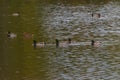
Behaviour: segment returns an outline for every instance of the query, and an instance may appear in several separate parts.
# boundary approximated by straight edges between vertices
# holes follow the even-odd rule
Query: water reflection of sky
[[[44,23],[42,24],[49,35],[48,36],[53,39],[56,38],[60,39],[64,39],[70,37],[75,40],[83,41],[86,42],[92,39],[100,40],[105,42],[105,44],[109,43],[111,44],[112,42],[112,45],[108,46],[104,46],[100,48],[90,48],[90,46],[74,46],[65,48],[61,48],[55,49],[57,51],[49,51],[50,55],[50,62],[49,60],[50,66],[50,70],[48,74],[50,75],[49,79],[54,80],[97,80],[101,79],[106,80],[118,80],[120,79],[119,75],[120,73],[119,66],[120,68],[119,61],[119,56],[120,58],[119,51],[119,41],[120,35],[119,37],[120,30],[119,32],[120,26],[120,10],[119,3],[112,3],[112,2],[107,4],[99,6],[94,5],[96,6],[91,5],[85,6],[82,5],[78,6],[68,6],[58,5],[60,6],[54,5],[49,5],[45,7],[43,12],[44,14]],[[99,13],[101,14],[101,18],[94,18],[90,15],[93,13]],[[117,43],[117,45],[113,44]]]

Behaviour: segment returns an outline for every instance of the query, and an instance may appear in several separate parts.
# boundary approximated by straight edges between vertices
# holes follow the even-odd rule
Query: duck
[[[54,40],[56,41],[56,47],[67,47],[70,43],[71,45],[71,38],[67,38],[69,39],[66,41],[59,41],[58,39]]]
[[[93,12],[92,17],[96,18],[100,18],[101,16],[101,14],[99,13],[94,13]]]
[[[7,37],[9,38],[13,38],[12,39],[17,37],[17,34],[13,33],[12,34],[9,30],[7,33]]]
[[[91,46],[96,47],[100,47],[101,46],[101,42],[99,41],[97,41],[91,40]]]
[[[33,44],[31,44],[35,47],[33,48],[40,47],[45,47],[46,46],[46,42],[38,42],[35,40],[33,40]]]

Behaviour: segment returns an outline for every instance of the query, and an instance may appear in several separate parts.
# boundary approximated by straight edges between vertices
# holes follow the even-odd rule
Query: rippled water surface
[[[120,39],[120,1],[108,1],[106,0],[102,3],[95,1],[95,3],[91,0],[84,2],[81,1],[82,4],[77,4],[81,2],[76,0],[74,1],[60,1],[52,2],[52,0],[40,1],[35,0],[15,1],[14,0],[10,1],[1,1],[0,12],[0,37],[1,35],[0,42],[0,80],[119,80],[120,78]],[[91,40],[100,41],[101,45],[98,47],[91,47]],[[17,35],[16,37],[11,39],[7,37],[7,31],[10,31]],[[35,49],[32,45],[34,39],[39,43]],[[58,39],[60,42],[60,46],[58,47],[55,46],[55,39]],[[70,37],[72,41],[71,44],[67,44],[66,42]],[[95,13],[100,14],[100,18],[91,15]],[[40,44],[40,43],[44,43],[45,41],[46,45]]]

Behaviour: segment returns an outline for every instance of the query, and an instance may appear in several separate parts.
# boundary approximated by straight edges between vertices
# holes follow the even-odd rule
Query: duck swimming
[[[98,13],[94,13],[93,12],[92,17],[96,18],[100,18],[101,16],[102,15]]]
[[[67,47],[70,43],[71,45],[71,38],[67,38],[69,39],[66,41],[59,41],[58,39],[54,40],[56,41],[56,47]]]
[[[33,48],[40,47],[45,47],[46,46],[46,42],[38,42],[35,40],[33,40],[33,44],[31,44],[35,47]]]
[[[18,36],[14,33],[11,33],[9,30],[7,33],[7,37],[9,38],[13,38],[12,39],[17,37]]]
[[[102,44],[100,43],[102,42],[98,41],[91,40],[91,46],[96,47],[98,47]]]

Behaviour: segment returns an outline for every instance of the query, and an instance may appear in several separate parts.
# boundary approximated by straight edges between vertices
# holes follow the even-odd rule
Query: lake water
[[[18,1],[14,0],[10,1],[6,0],[2,0],[0,4],[0,62],[0,80],[119,80],[120,78],[120,34],[120,4],[119,0],[115,0],[111,1],[107,0],[69,0],[60,0],[62,1],[56,0],[57,1],[51,0],[42,1],[36,0],[22,0]],[[91,47],[91,40],[100,41],[101,45],[98,47]],[[43,43],[44,41],[47,45],[41,44],[35,48],[33,47],[33,40]],[[14,38],[7,38],[7,34],[8,30],[16,35]],[[60,46],[58,47],[55,46],[55,39],[58,39],[60,42]],[[71,38],[72,42],[71,44],[64,43],[69,39],[67,38]],[[100,14],[100,18],[95,14]]]

